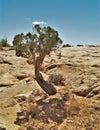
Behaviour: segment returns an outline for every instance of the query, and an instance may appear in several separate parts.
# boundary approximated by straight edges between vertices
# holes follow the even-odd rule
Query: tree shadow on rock
[[[42,100],[37,102],[38,107],[39,111],[38,112],[35,116],[34,118],[35,118],[44,122],[45,123],[49,123],[49,120],[51,120],[58,123],[62,123],[63,121],[67,116],[67,112],[65,108],[64,103],[62,100],[55,98],[51,99],[50,98],[48,102],[43,102]]]

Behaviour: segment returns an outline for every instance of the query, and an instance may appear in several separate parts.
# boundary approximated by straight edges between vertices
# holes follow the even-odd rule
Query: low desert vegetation
[[[8,43],[7,39],[3,39],[1,40],[0,41],[0,47],[9,47],[10,45]]]
[[[51,74],[49,77],[48,81],[55,84],[56,85],[64,85],[64,81],[65,81],[64,77],[60,74]]]
[[[82,47],[85,46],[81,44],[77,44],[77,47]]]
[[[61,47],[71,47],[71,45],[69,44],[65,44]]]

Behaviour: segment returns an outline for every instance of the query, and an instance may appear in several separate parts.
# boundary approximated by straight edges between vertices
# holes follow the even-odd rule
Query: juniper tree
[[[30,46],[30,51],[32,55],[34,63],[35,75],[35,79],[40,86],[47,94],[52,95],[56,93],[57,92],[53,85],[44,80],[44,79],[41,73],[40,74],[40,69],[44,59],[46,55],[50,54],[50,52],[51,52],[53,48],[59,47],[61,45],[62,41],[59,36],[58,32],[49,26],[47,27],[42,27],[41,29],[40,25],[35,25],[33,29],[33,34],[31,38],[32,38],[32,40]]]

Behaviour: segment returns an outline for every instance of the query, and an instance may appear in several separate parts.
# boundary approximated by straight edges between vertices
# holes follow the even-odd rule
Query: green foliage
[[[49,76],[49,80],[48,78],[49,82],[55,83],[53,84],[57,85],[64,85],[64,82],[65,80],[61,74],[52,74]]]
[[[62,41],[59,37],[58,32],[56,31],[52,28],[50,26],[41,28],[39,25],[35,25],[34,30],[35,32],[33,36],[34,37],[31,43],[30,47],[30,51],[35,50],[40,53],[41,50],[44,54],[50,54],[51,50],[55,47],[59,47],[61,45]]]
[[[19,56],[26,57],[27,59],[30,55],[29,46],[29,44],[21,44],[17,46],[16,49],[16,55]]]
[[[0,46],[5,47],[6,47],[10,46],[7,41],[7,39],[2,39],[0,42]]]
[[[21,44],[23,43],[24,38],[24,34],[22,33],[20,34],[18,34],[14,36],[13,40],[12,44],[13,42],[13,46],[17,46],[16,47]]]
[[[13,40],[13,44],[16,48],[16,55],[18,56],[29,57],[30,53],[29,54],[29,49],[32,54],[33,51],[37,53],[37,52],[41,55],[39,56],[43,56],[41,54],[45,55],[44,56],[44,58],[46,54],[50,54],[50,51],[55,47],[61,46],[59,45],[63,42],[62,41],[59,37],[58,32],[53,29],[52,28],[48,26],[49,27],[45,27],[41,28],[39,25],[35,25],[34,30],[33,29],[34,33],[32,35],[30,32],[25,35],[23,33],[15,35],[14,39]]]
[[[31,33],[27,33],[25,36],[22,32],[21,34],[18,34],[14,36],[13,40],[13,44],[16,48],[16,55],[18,56],[27,57],[27,59],[30,55],[29,47],[30,45],[30,38],[29,40]]]

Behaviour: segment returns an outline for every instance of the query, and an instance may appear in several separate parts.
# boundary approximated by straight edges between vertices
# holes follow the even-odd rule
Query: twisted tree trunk
[[[45,81],[41,73],[40,74],[41,61],[43,62],[43,58],[46,56],[41,57],[40,56],[36,57],[34,65],[35,69],[35,78],[37,82],[40,86],[47,94],[52,95],[53,95],[57,92],[53,85]]]

